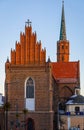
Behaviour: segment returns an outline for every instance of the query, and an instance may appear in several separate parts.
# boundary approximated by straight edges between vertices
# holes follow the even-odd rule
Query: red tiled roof
[[[80,75],[78,74],[80,74],[79,71],[80,73],[79,68],[79,61],[75,62],[52,62],[52,73],[55,79],[58,78],[79,78]]]

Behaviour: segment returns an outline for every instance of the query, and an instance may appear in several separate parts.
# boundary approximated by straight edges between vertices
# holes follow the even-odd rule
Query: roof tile
[[[79,78],[79,61],[75,62],[52,62],[52,73],[55,79],[58,78]]]

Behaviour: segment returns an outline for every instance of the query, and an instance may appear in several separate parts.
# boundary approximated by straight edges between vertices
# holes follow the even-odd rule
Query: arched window
[[[34,84],[32,78],[29,78],[26,83],[26,98],[34,98]]]
[[[62,45],[62,49],[64,49],[64,45]]]
[[[29,110],[35,110],[35,85],[34,80],[30,77],[28,78],[27,79],[25,83],[25,107]]]

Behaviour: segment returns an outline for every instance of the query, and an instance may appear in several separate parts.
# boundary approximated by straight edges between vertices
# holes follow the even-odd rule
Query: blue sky
[[[20,36],[20,32],[24,32],[25,23],[29,18],[32,22],[33,33],[35,30],[37,34],[37,38],[38,42],[40,39],[42,42],[42,46],[43,48],[46,47],[47,53],[47,57],[50,56],[51,60],[52,61],[56,61],[56,43],[59,39],[60,28],[61,16],[62,4],[62,0],[0,0],[0,93],[3,93],[4,91],[5,71],[5,63],[8,55],[9,58],[10,56],[10,52],[11,48],[15,49],[15,42],[18,41],[19,41]],[[84,96],[84,83],[83,79],[84,69],[84,56],[83,58],[84,50],[84,0],[66,0],[64,1],[65,13],[66,27],[67,39],[70,43],[70,61],[76,61],[80,60],[80,74],[81,80],[80,78],[81,84],[81,92]]]

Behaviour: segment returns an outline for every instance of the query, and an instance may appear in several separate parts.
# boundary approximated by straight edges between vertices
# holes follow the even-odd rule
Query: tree
[[[26,116],[28,112],[28,109],[25,108],[21,111],[23,111],[24,117],[24,126],[25,130],[26,130]]]
[[[66,122],[64,119],[60,117],[59,122],[60,120],[60,128],[61,126],[64,130],[64,124],[65,126]]]
[[[8,102],[6,102],[3,106],[4,111],[9,111],[11,106],[12,105]]]
[[[8,111],[10,110],[11,104],[8,102],[6,102],[3,106],[3,107],[5,114],[5,129],[8,130]]]

